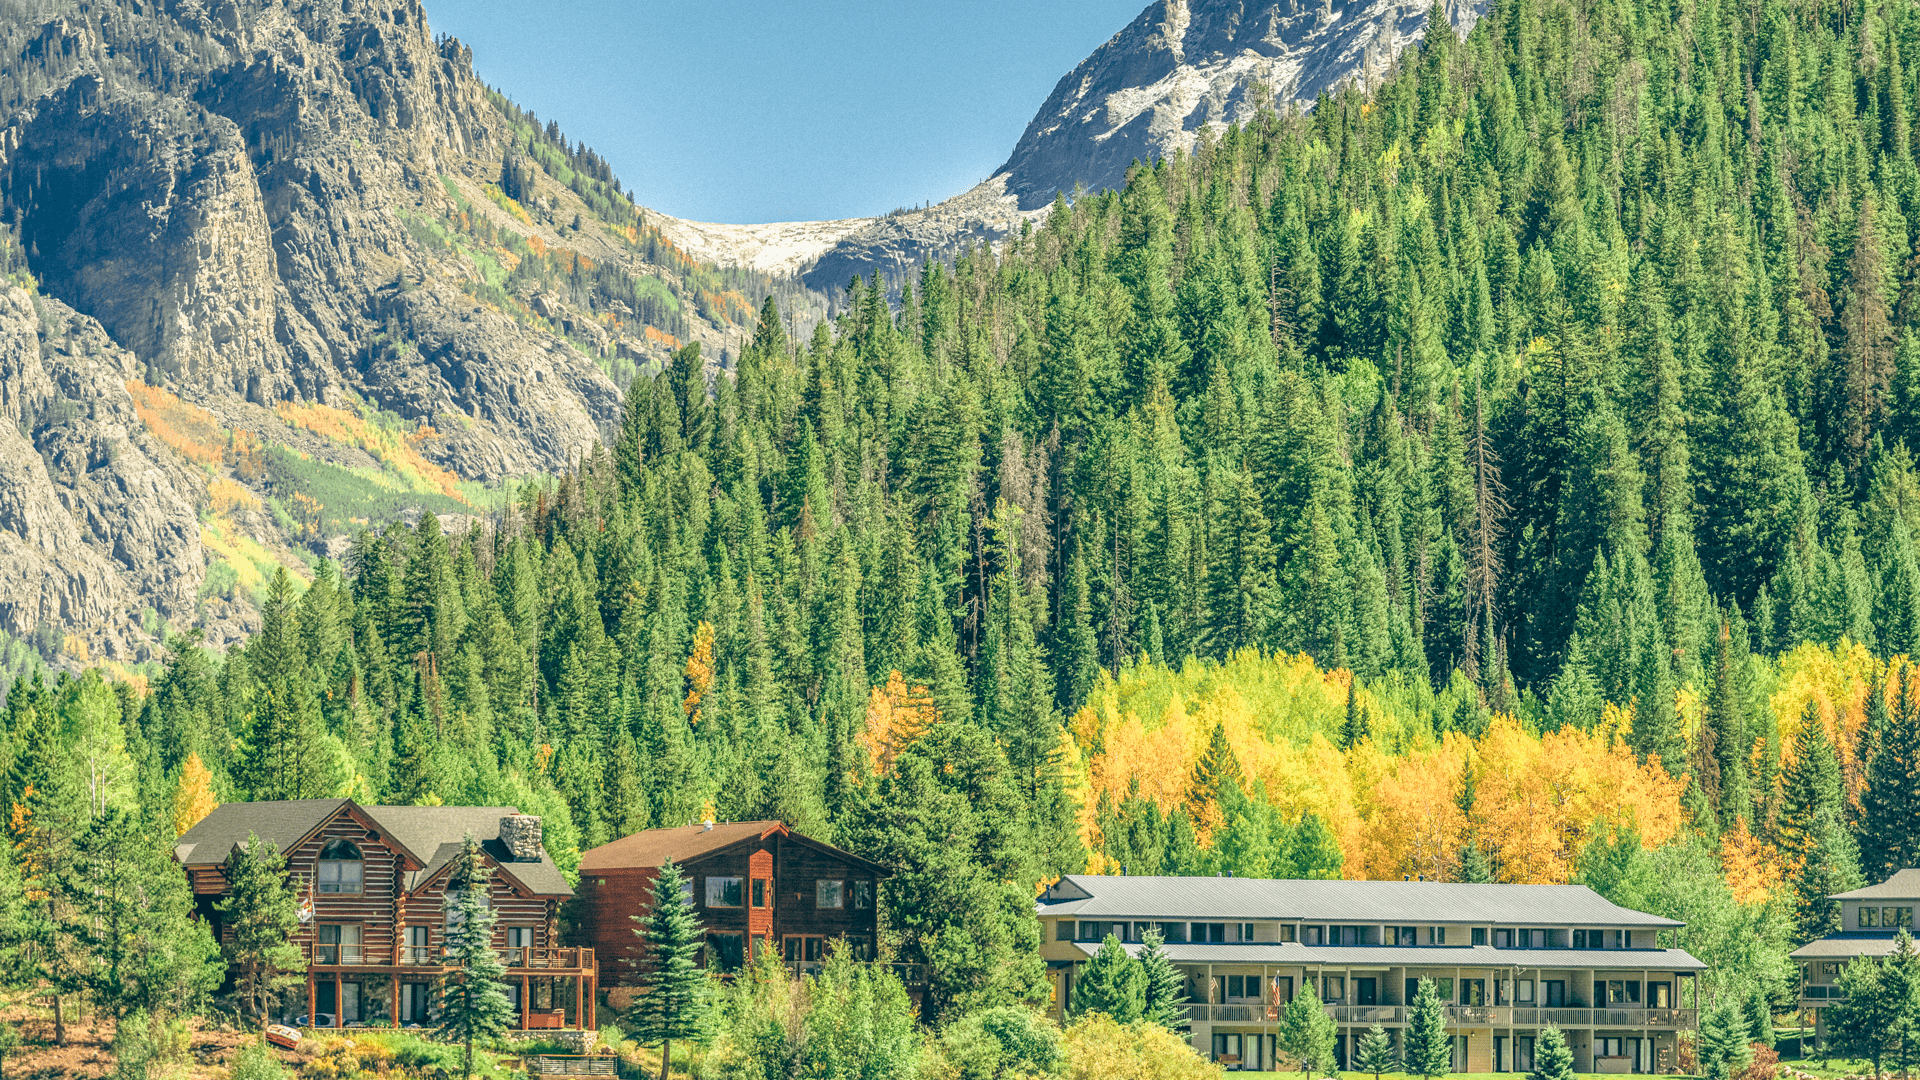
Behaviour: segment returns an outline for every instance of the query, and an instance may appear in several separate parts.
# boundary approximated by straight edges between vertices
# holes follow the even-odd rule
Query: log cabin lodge
[[[1410,1003],[1419,979],[1434,979],[1454,1042],[1454,1072],[1530,1072],[1537,1032],[1549,1024],[1563,1029],[1580,1073],[1669,1073],[1677,1067],[1677,1034],[1696,1027],[1695,979],[1705,966],[1682,949],[1661,946],[1660,935],[1683,928],[1681,923],[1614,905],[1583,885],[1069,876],[1047,889],[1036,905],[1043,927],[1043,951],[1054,986],[1052,1015],[1059,1020],[1077,972],[1112,935],[1137,956],[1147,931],[1160,931],[1167,956],[1187,979],[1193,1046],[1232,1071],[1275,1071],[1279,1015],[1300,987],[1313,986],[1336,1025],[1339,1065],[1348,1069],[1356,1039],[1375,1023],[1387,1029],[1402,1050]]]
[[[494,940],[509,968],[504,984],[519,1016],[518,1029],[593,1030],[597,970],[593,949],[559,944],[559,906],[574,894],[542,843],[541,821],[511,808],[360,806],[350,798],[223,804],[178,839],[174,854],[189,876],[198,912],[223,943],[228,939],[215,905],[227,892],[227,860],[252,836],[279,847],[300,902],[301,926],[293,939],[307,959],[305,998],[290,994],[279,1021],[314,1027],[425,1026],[434,1022],[433,982],[447,971],[443,949],[449,872],[467,834],[479,840],[491,873],[489,903],[498,916]]]

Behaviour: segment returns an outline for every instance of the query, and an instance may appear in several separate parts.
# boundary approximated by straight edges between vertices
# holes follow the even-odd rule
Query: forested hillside
[[[1443,28],[1370,96],[1354,90],[1135,172],[1125,191],[1066,204],[1004,249],[929,267],[898,308],[857,282],[843,317],[794,342],[771,302],[736,369],[709,386],[695,347],[628,393],[619,440],[555,483],[527,486],[491,528],[444,536],[436,519],[359,538],[343,567],[265,586],[263,632],[222,658],[180,639],[166,668],[129,679],[14,686],[6,704],[6,795],[21,844],[47,843],[106,804],[137,806],[159,821],[206,802],[344,794],[382,802],[512,803],[544,817],[557,857],[649,825],[774,816],[902,866],[889,917],[1021,921],[1030,883],[1085,868],[1590,880],[1638,904],[1698,912],[1701,956],[1778,993],[1785,959],[1753,948],[1826,926],[1825,892],[1913,859],[1884,827],[1912,807],[1920,691],[1895,657],[1920,641],[1920,475],[1915,143],[1920,11],[1909,5],[1510,0],[1457,42]],[[960,984],[1031,993],[1027,969],[977,957]],[[1424,850],[1385,851],[1393,814],[1436,824]],[[1557,809],[1533,840],[1504,800],[1538,797]]]

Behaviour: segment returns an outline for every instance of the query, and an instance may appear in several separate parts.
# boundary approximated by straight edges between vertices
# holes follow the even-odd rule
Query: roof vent
[[[543,857],[543,837],[542,820],[539,816],[523,815],[508,815],[500,818],[499,839],[511,862],[540,862]]]
[[[703,822],[703,832],[710,832],[714,827],[714,821],[710,819]]]

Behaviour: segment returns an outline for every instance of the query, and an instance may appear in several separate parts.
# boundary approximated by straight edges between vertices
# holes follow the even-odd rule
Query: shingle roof
[[[776,820],[716,823],[709,828],[703,824],[648,830],[632,834],[582,853],[581,872],[611,869],[657,867],[669,860],[682,863],[743,841],[760,837],[776,831],[785,831],[784,823]]]
[[[1843,893],[1832,895],[1830,899],[1842,900],[1851,899],[1920,899],[1920,869],[1907,868],[1899,870],[1884,882]]]
[[[536,896],[570,896],[573,892],[545,849],[539,862],[512,862],[498,838],[500,818],[519,813],[513,807],[449,807],[373,806],[357,808],[425,866],[408,874],[402,886],[410,891],[429,879],[457,854],[465,834],[472,831],[485,853]],[[246,842],[251,834],[284,850],[298,843],[352,801],[345,798],[224,804],[216,809],[176,841],[175,856],[183,866],[216,866],[224,864],[235,846]]]
[[[1162,947],[1171,962],[1179,963],[1254,964],[1293,966],[1532,968],[1685,971],[1704,971],[1705,965],[1682,949],[1577,950],[1573,949],[1499,949],[1483,946],[1390,947],[1380,946],[1307,946],[1296,943],[1255,943],[1227,944],[1169,943]],[[1075,947],[1089,957],[1098,951],[1102,943],[1076,942]],[[1126,945],[1130,954],[1137,955],[1144,945]]]
[[[362,808],[401,843],[427,861],[424,869],[408,875],[405,886],[410,892],[432,878],[458,854],[465,835],[471,832],[489,857],[536,896],[572,896],[572,890],[544,847],[540,862],[516,862],[498,838],[501,818],[520,813],[514,807],[467,807],[375,806]]]
[[[184,866],[217,866],[225,863],[235,846],[245,844],[250,834],[284,849],[302,840],[349,801],[345,799],[317,799],[311,800],[230,803],[219,806],[178,839],[175,850],[177,859]]]
[[[1799,960],[1820,959],[1850,959],[1856,957],[1883,957],[1893,954],[1897,935],[1893,932],[1843,932],[1826,936],[1808,943],[1790,953],[1790,958]]]
[[[1068,875],[1038,902],[1042,915],[1134,919],[1295,919],[1335,923],[1435,923],[1678,928],[1683,923],[1617,906],[1583,885],[1525,885],[1392,881],[1291,880],[1199,877],[1157,877]]]

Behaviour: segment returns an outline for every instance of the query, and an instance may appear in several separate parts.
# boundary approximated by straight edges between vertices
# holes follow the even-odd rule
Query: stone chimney
[[[503,816],[500,821],[499,840],[508,852],[510,861],[521,862],[538,862],[543,858],[542,835],[542,820],[539,816],[523,815]]]

